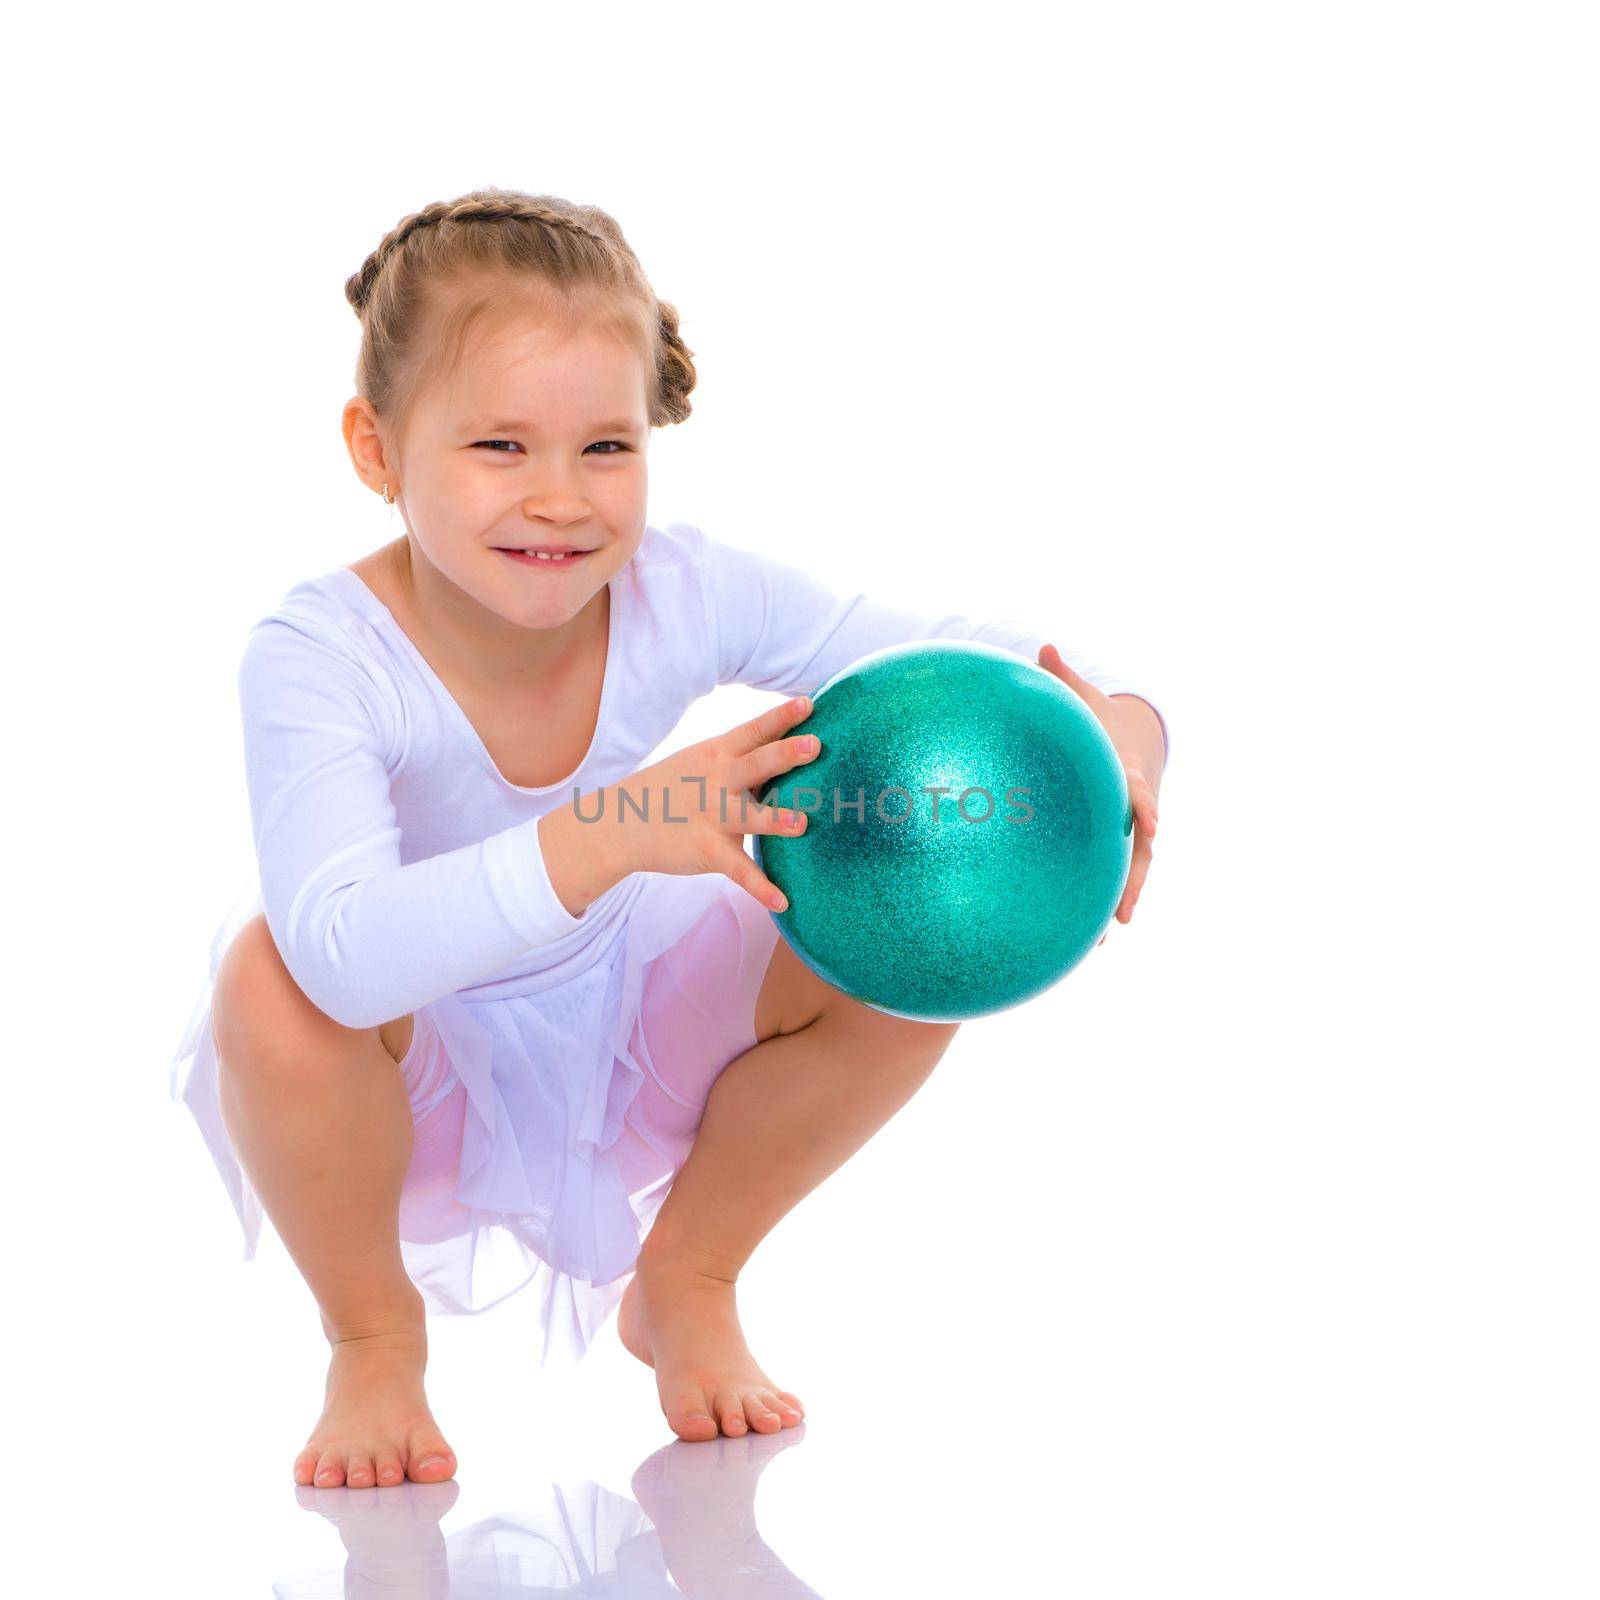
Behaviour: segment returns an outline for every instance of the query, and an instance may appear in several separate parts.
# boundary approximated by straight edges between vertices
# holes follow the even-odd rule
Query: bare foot
[[[767,1434],[800,1424],[804,1408],[793,1394],[776,1388],[749,1352],[735,1309],[735,1282],[672,1263],[646,1265],[642,1257],[618,1308],[618,1333],[626,1349],[655,1371],[660,1401],[669,1426],[682,1440],[707,1441],[723,1433],[736,1437],[751,1429]]]
[[[452,1477],[458,1464],[428,1408],[423,1385],[427,1350],[425,1325],[422,1313],[363,1328],[360,1333],[340,1335],[328,1328],[332,1353],[322,1414],[294,1465],[295,1483],[323,1488],[343,1486],[354,1488],[398,1484],[408,1477],[416,1483],[431,1483]]]

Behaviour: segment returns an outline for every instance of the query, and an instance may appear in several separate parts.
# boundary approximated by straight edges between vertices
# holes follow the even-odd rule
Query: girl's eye
[[[504,445],[515,445],[515,441],[496,439],[479,441],[475,443],[474,448],[487,446],[491,448],[491,453],[506,453],[492,448]],[[627,451],[630,447],[619,440],[600,441],[588,448],[593,449],[600,445],[608,445],[615,446],[615,450],[609,450],[602,453],[608,454]]]

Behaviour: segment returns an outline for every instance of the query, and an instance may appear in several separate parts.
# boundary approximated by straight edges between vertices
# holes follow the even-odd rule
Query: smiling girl
[[[1119,920],[1128,921],[1148,870],[1166,732],[1147,695],[1015,624],[920,616],[826,588],[797,568],[710,537],[691,524],[646,521],[650,430],[687,419],[696,375],[673,308],[657,299],[616,223],[602,210],[490,188],[427,207],[401,221],[344,287],[362,327],[356,387],[342,421],[354,472],[399,513],[405,531],[388,545],[296,584],[248,634],[237,673],[257,873],[213,937],[209,979],[175,1059],[171,1091],[193,1111],[241,1219],[247,1260],[269,1215],[317,1301],[331,1356],[323,1411],[293,1466],[297,1483],[356,1487],[451,1477],[457,1463],[424,1398],[427,1313],[470,1314],[529,1287],[550,1355],[578,1359],[613,1308],[625,1348],[652,1368],[668,1425],[688,1440],[795,1425],[804,1406],[760,1366],[745,1343],[734,1301],[739,1270],[777,1221],[870,1138],[927,1078],[957,1029],[883,1014],[824,984],[777,935],[783,901],[744,847],[748,833],[803,832],[806,818],[717,798],[750,795],[817,752],[795,729],[820,684],[868,651],[915,638],[977,639],[1035,659],[1085,698],[1121,753],[1139,826]],[[734,681],[786,697],[758,717],[641,768],[698,697]],[[672,826],[645,803],[594,823],[597,790],[673,794]]]

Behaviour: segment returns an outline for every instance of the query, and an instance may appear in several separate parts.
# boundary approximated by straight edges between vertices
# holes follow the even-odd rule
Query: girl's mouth
[[[594,552],[587,550],[572,550],[557,554],[536,555],[530,551],[515,548],[495,547],[501,552],[517,563],[529,566],[554,570],[564,569],[577,564]]]

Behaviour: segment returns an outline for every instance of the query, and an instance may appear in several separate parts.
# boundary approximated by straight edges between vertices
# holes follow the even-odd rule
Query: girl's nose
[[[522,510],[529,518],[560,522],[578,520],[587,515],[587,505],[582,496],[566,485],[550,485],[525,494]]]

